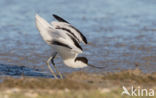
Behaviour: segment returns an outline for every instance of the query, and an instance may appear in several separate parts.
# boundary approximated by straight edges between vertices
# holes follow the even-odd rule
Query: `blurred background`
[[[4,72],[8,67],[4,67],[7,65],[12,66],[24,66],[29,68],[33,68],[37,69],[41,72],[50,73],[45,63],[49,56],[51,52],[51,48],[43,41],[40,35],[35,26],[35,14],[37,13],[44,18],[49,22],[54,20],[51,14],[55,14],[62,17],[68,21],[76,27],[87,37],[89,44],[84,46],[84,54],[80,54],[85,56],[89,59],[89,63],[93,64],[97,66],[106,66],[105,69],[95,69],[90,67],[82,69],[83,71],[88,72],[95,72],[99,73],[104,72],[111,72],[123,70],[128,69],[135,69],[136,67],[146,73],[156,72],[156,7],[156,0],[72,0],[28,0],[24,1],[20,0],[0,0],[0,69],[1,67],[0,74],[6,74],[2,72]],[[58,68],[61,72],[70,72],[81,69],[74,69],[66,67],[63,63],[59,57],[55,61]],[[12,67],[11,71],[13,74],[14,70]]]

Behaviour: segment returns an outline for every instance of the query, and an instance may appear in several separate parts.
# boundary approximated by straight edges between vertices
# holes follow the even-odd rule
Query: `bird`
[[[83,53],[83,50],[80,44],[81,43],[82,43],[86,45],[88,43],[86,38],[82,33],[82,32],[72,25],[67,21],[59,16],[54,14],[52,16],[58,21],[53,21],[50,23],[49,23],[43,18],[37,14],[35,16],[35,23],[38,30],[43,39],[48,45],[52,47],[53,51],[51,55],[47,61],[48,68],[49,68],[54,77],[54,78],[58,79],[57,75],[55,74],[53,70],[50,66],[50,61],[54,67],[56,71],[59,75],[62,80],[63,78],[62,74],[58,71],[54,62],[54,60],[57,54],[61,56],[62,59],[64,64],[69,67],[76,68],[83,68],[88,66],[95,67],[97,66],[89,65],[88,63],[88,59],[85,57],[78,57],[79,54]]]

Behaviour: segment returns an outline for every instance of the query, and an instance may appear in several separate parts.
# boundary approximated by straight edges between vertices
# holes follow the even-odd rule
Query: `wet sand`
[[[33,98],[47,97],[48,98],[51,96],[55,96],[57,98],[61,97],[62,98],[71,98],[75,96],[77,98],[86,98],[86,96],[93,98],[105,97],[112,98],[115,96],[121,98],[122,86],[125,86],[126,88],[130,88],[131,86],[149,89],[149,88],[152,89],[156,90],[156,73],[146,74],[137,69],[134,70],[130,70],[118,72],[113,72],[115,73],[110,72],[103,74],[94,74],[90,73],[90,74],[82,72],[74,72],[70,74],[69,73],[65,74],[65,79],[61,80],[61,79],[40,78],[42,77],[36,78],[28,77],[24,76],[16,78],[8,77],[3,77],[3,80],[1,84],[0,82],[0,88],[1,94],[5,96],[5,95],[10,96],[12,95],[17,97],[19,95],[23,98],[30,96],[34,96]],[[125,96],[125,98],[130,98],[127,96]],[[80,96],[82,97],[78,97],[78,95]],[[12,97],[7,97],[10,98]]]
[[[46,89],[66,89],[64,88],[73,89],[86,89],[105,88],[109,87],[110,88],[115,87],[119,87],[123,85],[128,86],[134,85],[138,85],[148,87],[156,86],[156,73],[147,74],[143,73],[138,69],[134,69],[136,70],[127,70],[119,72],[110,72],[101,74],[97,74],[81,72],[74,72],[69,74],[69,73],[64,74],[64,79],[56,79],[44,77],[38,77],[34,78],[29,76],[14,77],[9,77],[4,76],[4,77],[1,76],[3,79],[0,85],[0,88],[12,88],[16,87],[21,88],[32,88],[37,89],[35,88]]]

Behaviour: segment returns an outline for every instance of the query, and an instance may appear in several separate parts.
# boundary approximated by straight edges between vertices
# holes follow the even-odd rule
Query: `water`
[[[0,53],[0,62],[1,66],[11,66],[24,66],[31,69],[40,69],[40,72],[49,72],[47,67],[45,63],[49,56],[51,52],[51,48],[43,41],[40,35],[35,26],[35,21],[34,17],[37,12],[40,15],[50,22],[55,19],[50,15],[55,14],[63,17],[80,30],[87,38],[90,44],[84,47],[84,52],[83,56],[85,56],[89,59],[89,63],[91,63],[97,66],[106,66],[105,69],[84,68],[83,70],[87,72],[98,72],[98,73],[111,71],[118,71],[126,69],[132,69],[136,68],[136,66],[144,72],[156,72],[156,10],[156,0],[91,0],[87,1],[83,0],[72,1],[66,0],[45,0],[47,1],[31,0],[24,1],[16,0],[11,1],[9,0],[1,0],[0,3]],[[58,67],[61,72],[70,72],[75,71],[81,69],[74,69],[64,66],[60,58],[57,58],[55,61]],[[3,71],[0,72],[5,74]]]

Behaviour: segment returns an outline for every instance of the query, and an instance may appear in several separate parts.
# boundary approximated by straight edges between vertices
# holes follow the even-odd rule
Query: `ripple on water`
[[[36,12],[38,13],[47,20],[50,21],[54,20],[51,15],[51,14],[55,13],[63,17],[83,32],[85,36],[87,36],[90,45],[84,46],[84,50],[86,53],[82,54],[89,59],[89,63],[91,63],[97,66],[106,66],[106,68],[101,70],[90,68],[86,68],[82,70],[92,72],[118,71],[118,69],[131,69],[136,68],[136,63],[140,69],[145,72],[156,72],[156,56],[156,32],[155,34],[156,28],[156,14],[155,12],[156,8],[155,4],[155,0],[151,0],[147,2],[147,0],[126,0],[121,2],[113,0],[96,0],[84,1],[84,0],[65,2],[65,0],[54,1],[52,0],[42,1],[38,2],[38,0],[28,0],[25,2],[17,0],[12,1],[4,0],[0,1],[1,12],[0,19],[1,17],[0,32],[0,63],[3,64],[16,65],[34,68],[40,68],[43,72],[48,70],[44,63],[50,55],[52,49],[44,42],[40,36],[38,31],[36,30],[34,17]],[[61,72],[70,72],[81,69],[75,69],[69,68],[64,66],[59,58],[57,58],[56,63],[59,68]]]

